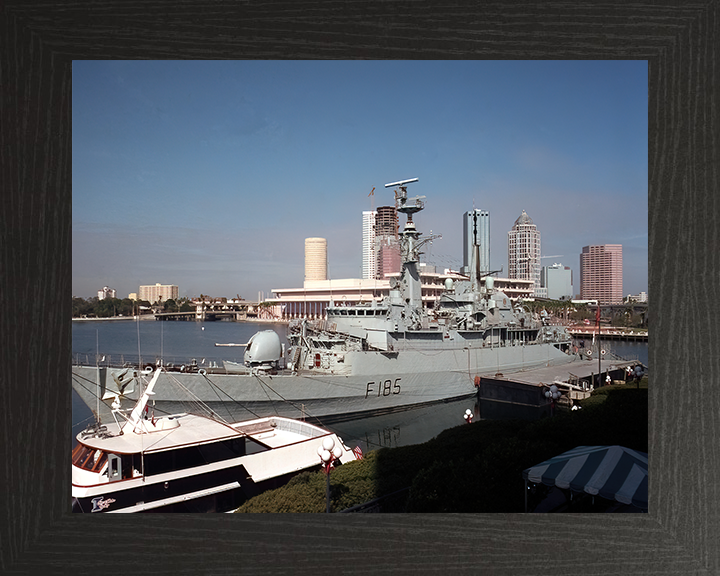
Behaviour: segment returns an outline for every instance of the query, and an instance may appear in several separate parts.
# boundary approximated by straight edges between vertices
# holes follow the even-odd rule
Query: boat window
[[[94,449],[79,443],[73,450],[72,457],[72,461],[73,465],[86,470],[95,471],[101,470],[107,460],[107,454],[98,449]]]
[[[254,454],[262,452],[269,450],[267,446],[251,438],[246,438],[246,454]]]
[[[206,459],[208,463],[221,461],[246,455],[246,440],[243,436],[200,446],[201,451]]]
[[[151,475],[180,470],[239,457],[248,454],[252,454],[268,450],[268,447],[247,437],[239,437],[226,440],[161,452],[145,454],[146,475]]]

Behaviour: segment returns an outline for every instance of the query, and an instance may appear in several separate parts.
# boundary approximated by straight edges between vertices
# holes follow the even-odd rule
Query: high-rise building
[[[542,268],[541,275],[541,285],[547,292],[546,297],[554,300],[565,299],[570,299],[574,296],[573,291],[573,281],[571,268],[555,262],[552,266],[546,266]]]
[[[305,281],[327,280],[327,242],[325,238],[305,238]]]
[[[530,217],[523,209],[521,216],[515,222],[512,228],[508,233],[508,270],[509,278],[530,280],[534,282],[533,294],[540,288],[541,252],[541,244],[540,233]]]
[[[377,213],[374,211],[363,211],[362,216],[362,278],[367,279],[375,279],[377,276],[377,253],[375,243],[375,226]]]
[[[474,244],[478,244],[479,260],[479,269],[481,273],[486,273],[490,272],[490,233],[489,212],[478,209],[474,209],[463,214],[463,264],[462,273],[466,275],[470,275],[470,262]]]
[[[99,290],[98,293],[98,300],[102,300],[106,298],[116,298],[116,290],[110,288],[106,286]]]
[[[383,206],[377,208],[375,219],[375,240],[376,262],[377,269],[376,273],[376,277],[380,279],[384,278],[388,274],[400,273],[401,267],[401,261],[400,246],[398,232],[398,216],[395,206]]]
[[[580,298],[586,300],[596,299],[600,303],[622,303],[623,295],[622,244],[606,244],[604,245],[592,245],[583,247],[580,257]]]
[[[139,299],[149,301],[151,304],[156,302],[170,299],[177,300],[178,296],[179,290],[177,285],[162,285],[157,283],[154,285],[143,285],[139,286]]]

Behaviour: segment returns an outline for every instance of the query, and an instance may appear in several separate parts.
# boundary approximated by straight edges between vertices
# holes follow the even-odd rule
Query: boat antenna
[[[96,420],[99,425],[100,423],[100,409],[99,405],[100,401],[100,383],[99,360],[99,332],[96,328],[96,378],[97,390],[96,399],[97,403],[96,412]]]
[[[141,371],[142,369],[141,346],[140,345],[140,333],[139,324],[140,326],[139,313],[138,316],[136,323],[137,332],[138,350],[138,370]]]

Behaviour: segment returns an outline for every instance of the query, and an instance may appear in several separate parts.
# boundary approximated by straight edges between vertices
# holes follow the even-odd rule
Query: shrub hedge
[[[583,409],[578,411],[558,410],[554,416],[535,421],[507,420],[499,421],[483,420],[449,429],[426,443],[396,448],[383,448],[366,454],[363,460],[346,463],[331,472],[331,511],[336,512],[407,488],[399,510],[409,512],[522,512],[524,508],[524,491],[523,470],[572,448],[582,445],[620,445],[645,452],[648,448],[648,392],[647,381],[638,389],[633,385],[602,387],[582,403]],[[302,473],[282,488],[266,492],[247,501],[236,512],[325,512],[325,474],[320,471]],[[533,496],[538,499],[544,494],[541,488]]]

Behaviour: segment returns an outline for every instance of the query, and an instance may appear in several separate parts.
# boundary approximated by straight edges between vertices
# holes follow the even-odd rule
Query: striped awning
[[[580,446],[534,466],[523,471],[523,478],[528,481],[598,496],[625,504],[632,504],[643,510],[648,510],[648,454],[619,446]]]

